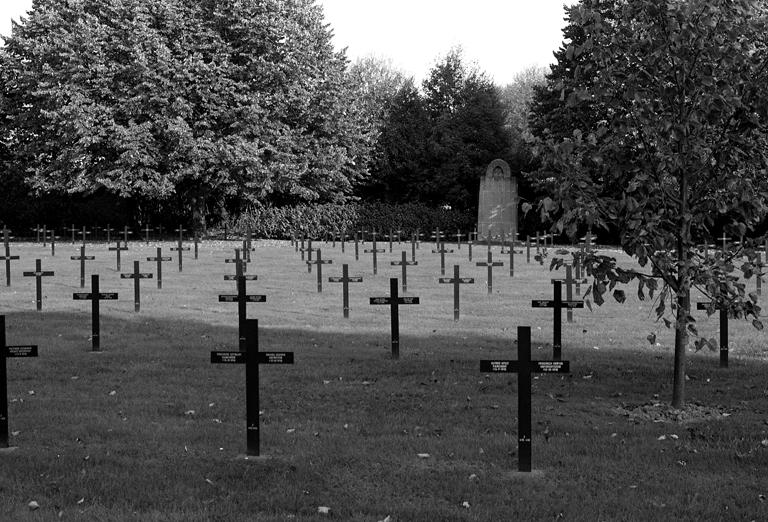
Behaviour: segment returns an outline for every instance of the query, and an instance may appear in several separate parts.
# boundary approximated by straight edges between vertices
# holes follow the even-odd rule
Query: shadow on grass
[[[614,409],[666,400],[671,392],[672,356],[664,353],[614,350],[568,349],[564,355],[571,363],[571,375],[534,378],[534,466],[545,471],[543,478],[528,481],[509,476],[516,465],[516,375],[481,375],[480,358],[516,358],[515,342],[457,330],[413,337],[401,331],[401,359],[391,361],[389,332],[327,332],[269,327],[260,330],[261,351],[295,351],[296,365],[261,368],[262,449],[273,459],[248,463],[235,459],[245,448],[243,367],[210,364],[210,350],[236,349],[236,328],[187,319],[165,319],[147,314],[102,317],[102,354],[91,354],[89,313],[10,313],[6,319],[9,344],[39,343],[40,358],[9,361],[10,424],[19,451],[3,458],[1,514],[10,521],[27,515],[26,503],[34,497],[46,517],[63,510],[81,520],[281,520],[290,515],[313,521],[319,506],[329,506],[337,520],[467,520],[506,520],[512,512],[522,519],[578,519],[719,518],[725,501],[729,517],[746,518],[762,507],[752,472],[768,465],[768,451],[761,449],[768,401],[764,363],[735,359],[730,370],[719,369],[713,357],[691,356],[687,386],[690,400],[722,408],[730,416],[689,429],[689,425],[635,421],[616,413]],[[550,359],[550,346],[534,347],[534,359]],[[666,478],[684,486],[676,490],[664,486]]]

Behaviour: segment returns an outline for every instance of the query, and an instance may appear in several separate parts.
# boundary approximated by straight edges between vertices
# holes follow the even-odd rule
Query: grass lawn
[[[349,520],[357,521],[656,520],[768,520],[768,346],[765,335],[743,322],[731,322],[731,368],[719,369],[717,354],[689,352],[686,411],[670,412],[673,332],[654,322],[653,303],[638,301],[632,286],[623,305],[610,300],[594,311],[576,310],[573,323],[563,323],[563,355],[571,364],[571,374],[533,376],[533,475],[517,475],[516,374],[480,374],[479,359],[516,359],[516,326],[531,325],[534,359],[551,359],[552,311],[531,308],[531,299],[552,299],[552,272],[518,254],[513,278],[509,276],[507,258],[494,247],[494,258],[506,264],[494,271],[493,295],[486,294],[485,247],[475,247],[471,263],[465,246],[446,257],[446,278],[459,263],[462,277],[475,277],[475,284],[461,285],[461,321],[453,322],[453,287],[439,283],[440,259],[425,242],[417,252],[418,266],[408,266],[408,293],[420,297],[420,304],[400,307],[400,361],[390,360],[389,307],[368,305],[368,297],[389,295],[389,277],[400,277],[400,250],[411,250],[405,243],[379,256],[379,274],[373,277],[370,253],[355,261],[353,247],[318,243],[331,265],[323,265],[323,293],[317,293],[316,266],[311,274],[288,242],[259,241],[247,271],[260,279],[248,283],[249,293],[267,294],[267,302],[248,304],[249,317],[259,319],[261,351],[295,351],[295,365],[261,367],[261,459],[245,462],[244,366],[210,364],[211,350],[237,350],[237,304],[217,302],[217,294],[235,293],[235,283],[222,278],[235,269],[222,261],[233,254],[236,242],[210,241],[201,245],[198,261],[187,251],[182,274],[166,242],[162,291],[153,279],[142,280],[142,312],[133,312],[133,280],[119,278],[113,253],[104,244],[88,246],[87,274],[100,273],[101,292],[119,292],[120,300],[101,302],[101,353],[91,353],[90,302],[71,299],[79,289],[79,248],[60,242],[52,259],[49,248],[29,243],[13,244],[12,287],[0,286],[0,309],[6,316],[8,344],[39,344],[39,358],[8,359],[9,422],[15,451],[0,455],[0,520],[274,521]],[[133,242],[122,256],[122,272],[131,272],[134,259],[141,260],[141,272],[155,272],[156,243]],[[365,281],[350,285],[350,320],[342,317],[341,285],[326,282],[329,276],[340,276],[342,262]],[[57,275],[43,280],[43,312],[35,312],[34,278],[21,277],[21,271],[34,269],[35,258]],[[700,332],[717,339],[717,316],[695,311]],[[657,344],[650,347],[645,336],[657,333]]]

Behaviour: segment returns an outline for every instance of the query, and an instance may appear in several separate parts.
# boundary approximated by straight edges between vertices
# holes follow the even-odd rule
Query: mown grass
[[[368,297],[388,294],[388,277],[399,277],[398,250],[382,256],[378,276],[372,276],[369,255],[356,262],[349,246],[345,255],[322,243],[323,257],[335,259],[323,276],[341,275],[341,262],[349,262],[351,275],[364,275],[364,283],[351,285],[351,319],[341,318],[341,285],[324,282],[324,293],[316,293],[316,279],[285,242],[259,242],[249,272],[260,275],[248,292],[268,294],[268,303],[249,305],[249,316],[259,318],[261,350],[294,350],[297,364],[261,368],[262,451],[271,458],[248,462],[237,457],[245,451],[244,368],[209,364],[209,351],[236,347],[236,304],[217,303],[217,294],[234,292],[234,283],[222,281],[234,243],[210,242],[202,246],[198,262],[186,256],[184,273],[178,274],[176,261],[164,264],[164,289],[158,292],[154,280],[142,280],[142,313],[133,313],[131,280],[120,280],[104,245],[88,249],[98,256],[88,273],[100,272],[102,291],[120,291],[120,302],[102,302],[102,354],[91,354],[89,304],[70,299],[79,288],[79,267],[63,244],[51,260],[50,250],[33,244],[13,245],[24,261],[15,265],[12,288],[0,288],[0,305],[7,316],[9,344],[39,343],[40,358],[9,360],[10,423],[16,452],[0,456],[0,520],[366,520],[417,521],[462,520],[768,520],[768,486],[763,476],[768,463],[768,389],[765,335],[740,322],[732,324],[731,368],[718,369],[716,353],[690,353],[687,388],[689,401],[727,413],[688,422],[656,422],[619,413],[670,399],[673,333],[658,329],[658,346],[649,346],[644,337],[658,328],[650,315],[653,306],[630,295],[625,305],[609,302],[594,312],[576,311],[574,324],[564,324],[564,356],[571,361],[571,375],[534,378],[534,468],[542,473],[527,478],[516,474],[516,375],[481,375],[479,358],[516,358],[514,339],[517,325],[533,326],[534,358],[550,359],[552,313],[529,308],[531,299],[551,296],[550,271],[517,257],[515,278],[509,278],[506,266],[494,273],[494,296],[486,295],[484,269],[466,261],[466,246],[448,258],[447,273],[459,262],[463,277],[476,277],[476,284],[461,287],[462,319],[454,324],[451,285],[438,285],[439,259],[425,243],[418,252],[419,267],[409,267],[409,294],[420,296],[422,304],[401,308],[401,360],[390,360],[388,307],[368,306]],[[34,266],[34,257],[44,257],[43,268],[56,270],[56,278],[45,280],[43,313],[34,312],[34,282],[18,275]],[[142,271],[155,271],[143,258],[154,253],[154,245],[133,244],[123,258],[123,271],[130,271],[133,259],[142,259]],[[700,329],[716,332],[716,318],[701,315]],[[484,260],[485,249],[475,248],[475,260]],[[318,506],[331,507],[330,515],[318,514]],[[35,512],[26,506],[33,499],[41,505]]]

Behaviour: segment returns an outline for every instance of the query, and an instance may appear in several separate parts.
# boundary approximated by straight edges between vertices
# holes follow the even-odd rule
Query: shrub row
[[[476,228],[476,219],[473,213],[440,208],[436,209],[420,204],[357,203],[344,205],[333,204],[301,205],[289,207],[266,207],[249,211],[223,224],[227,229],[228,233],[242,235],[249,229],[259,238],[287,239],[293,232],[310,237],[322,238],[327,234],[339,233],[344,230],[351,234],[355,230],[378,231],[386,234],[389,230],[399,230],[408,235],[414,233],[417,229],[425,233],[438,227],[442,230],[451,231],[461,230],[465,233]]]

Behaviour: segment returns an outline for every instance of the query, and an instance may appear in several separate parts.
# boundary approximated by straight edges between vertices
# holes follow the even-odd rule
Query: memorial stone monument
[[[510,167],[504,160],[495,159],[488,166],[485,174],[480,180],[478,215],[478,238],[487,238],[490,230],[491,238],[502,235],[515,237],[517,230],[518,191],[516,178],[511,175]]]

